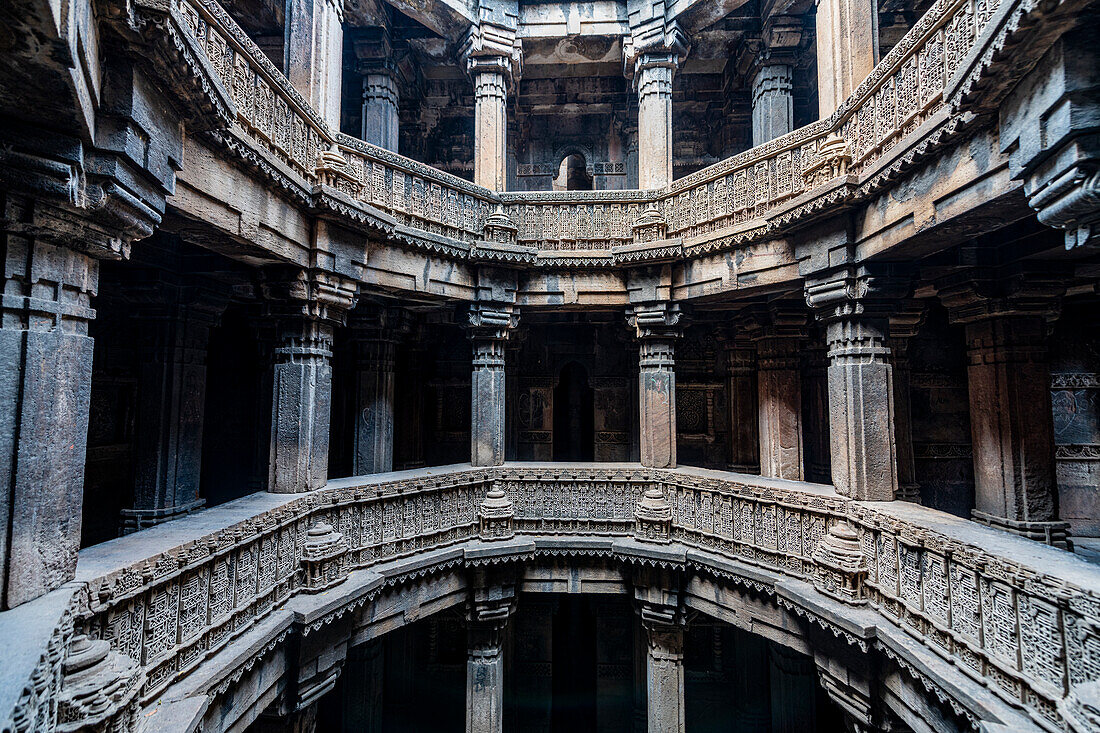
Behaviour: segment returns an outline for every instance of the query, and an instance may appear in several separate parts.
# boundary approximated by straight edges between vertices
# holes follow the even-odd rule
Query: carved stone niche
[[[868,573],[868,564],[860,545],[858,534],[848,522],[842,521],[833,525],[826,535],[822,537],[812,555],[817,567],[814,572],[814,586],[819,592],[851,605],[861,605],[866,603],[863,586]]]
[[[343,535],[327,523],[321,522],[316,524],[308,530],[306,540],[303,547],[302,564],[304,579],[302,590],[307,593],[318,593],[341,583],[346,579],[349,571],[347,560],[348,546]]]
[[[635,537],[638,541],[667,544],[671,541],[672,508],[659,487],[653,486],[648,489],[637,503],[635,511]]]
[[[110,643],[105,640],[92,640],[82,634],[74,638],[62,666],[63,678],[58,702],[56,730],[63,733],[87,732],[92,733],[121,733],[136,730],[138,725],[138,694],[145,681],[145,676],[138,664],[128,657],[110,649]]]
[[[501,488],[495,486],[489,490],[479,509],[479,534],[482,541],[489,541],[511,539],[514,535],[514,503],[509,499]]]

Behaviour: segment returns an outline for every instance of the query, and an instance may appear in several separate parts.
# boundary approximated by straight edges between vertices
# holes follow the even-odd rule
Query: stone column
[[[496,303],[477,303],[471,306],[469,313],[469,334],[473,347],[473,366],[471,390],[471,463],[475,466],[488,466],[503,465],[505,458],[506,387],[505,382],[505,343],[510,331],[518,326],[518,315],[510,304]]]
[[[265,283],[265,292],[269,299],[280,297],[269,309],[276,320],[276,342],[273,361],[271,434],[267,490],[273,493],[296,493],[321,488],[327,481],[331,396],[333,326],[344,322],[347,311],[355,304],[356,290],[355,285],[327,272],[302,271],[295,279]]]
[[[772,642],[765,642],[768,660],[756,672],[766,686],[770,683],[770,709],[771,729],[773,733],[802,733],[815,728],[816,717],[816,672],[813,658]]]
[[[916,335],[925,315],[924,303],[920,301],[910,301],[889,318],[890,337],[888,341],[893,369],[895,430],[896,442],[896,458],[898,481],[896,499],[920,503],[920,488],[917,480],[915,459],[913,447],[910,384],[911,371],[908,349],[912,338]]]
[[[724,343],[726,354],[728,408],[730,423],[730,470],[745,473],[760,473],[756,370],[756,352],[751,341],[728,339]]]
[[[777,302],[766,308],[755,309],[746,313],[746,331],[756,347],[758,395],[758,424],[760,475],[795,480],[804,480],[800,348],[806,336],[807,313],[798,303]]]
[[[344,681],[343,708],[343,719],[345,728],[363,733],[382,733],[383,694],[385,675],[385,659],[383,641],[379,639],[351,648],[348,653],[348,658],[341,673]]]
[[[0,610],[9,609],[51,591],[74,577],[80,535],[85,456],[89,414],[93,348],[87,327],[96,314],[90,304],[98,286],[98,263],[91,255],[35,239],[26,233],[34,230],[67,231],[38,220],[43,214],[32,202],[15,197],[2,197],[3,222],[35,222],[35,226],[2,233],[4,267],[0,330],[0,487]],[[73,242],[84,245],[94,231],[90,225],[86,230],[71,232]]]
[[[674,358],[675,341],[681,334],[681,313],[677,304],[666,302],[655,302],[631,306],[627,318],[639,342],[639,390],[640,460],[643,466],[665,468],[676,467],[676,443],[677,439]]]
[[[494,191],[504,191],[506,186],[507,140],[507,95],[512,73],[512,63],[510,58],[505,56],[476,56],[468,58],[468,70],[473,81],[475,102],[474,159],[474,183]]]
[[[397,340],[408,327],[406,313],[398,309],[370,308],[353,312],[348,320],[355,346],[356,363],[355,390],[355,412],[353,464],[354,476],[393,471],[395,386],[395,354]]]
[[[122,532],[128,533],[185,515],[202,507],[205,501],[199,497],[206,382],[206,354],[210,331],[226,303],[185,292],[170,283],[156,282],[150,287],[170,292],[171,303],[145,303],[135,308],[137,333],[141,345],[137,410],[135,428],[134,493],[132,508],[122,510]]]
[[[825,324],[829,363],[828,370],[830,450],[833,483],[839,493],[860,500],[893,501],[897,490],[897,476],[895,450],[893,372],[886,340],[888,333],[888,315],[884,308],[892,305],[891,300],[903,296],[908,283],[875,275],[865,268],[848,267],[827,276],[808,280],[805,288],[807,303],[815,309],[818,319]]]
[[[975,479],[974,519],[1032,539],[1064,546],[1066,542],[1066,523],[1058,521],[1057,491],[1049,365],[1046,344],[1046,325],[1059,311],[1060,284],[1039,277],[1008,282],[1007,278],[941,289],[941,296],[953,323],[964,325],[968,360],[968,382]]]
[[[758,146],[785,134],[793,129],[792,66],[784,63],[765,63],[758,68],[752,83],[752,146]]]
[[[489,582],[487,570],[477,570],[471,579],[472,595],[468,615],[468,644],[466,698],[466,733],[501,733],[503,726],[503,693],[504,675],[503,638],[509,620],[515,609],[515,580]]]
[[[668,185],[672,180],[672,83],[678,64],[678,55],[672,52],[639,53],[634,66],[634,83],[638,96],[638,167],[639,189],[659,189]]]
[[[343,51],[343,32],[342,27],[343,3],[338,0],[289,0],[286,5],[285,25],[286,29],[286,73],[291,84],[323,119],[332,130],[338,130],[340,122],[341,82]]]
[[[362,140],[394,152],[398,152],[399,142],[399,94],[394,71],[388,64],[363,71],[362,92]]]
[[[649,733],[661,733],[682,732],[685,728],[683,649],[684,631],[682,626],[653,623],[644,623],[647,640],[647,716]]]
[[[878,62],[878,15],[877,0],[817,0],[816,24],[819,118],[825,118],[832,114],[867,76]]]

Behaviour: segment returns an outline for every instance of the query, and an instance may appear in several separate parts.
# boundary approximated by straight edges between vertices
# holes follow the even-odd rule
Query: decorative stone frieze
[[[349,569],[346,558],[349,548],[344,535],[333,528],[330,524],[319,522],[311,527],[306,534],[306,539],[302,547],[303,593],[318,593],[341,583],[347,578]]]
[[[57,732],[62,733],[127,733],[138,730],[139,716],[138,694],[145,680],[144,671],[137,662],[111,649],[109,641],[91,639],[84,635],[78,635],[73,638],[62,666],[63,676],[57,704]]]
[[[863,553],[857,533],[847,522],[841,521],[833,524],[819,542],[813,553],[813,559],[816,564],[816,570],[813,578],[814,586],[818,591],[849,604],[861,605],[867,602],[863,592],[863,585],[868,573],[867,559]]]
[[[484,541],[511,539],[515,533],[514,527],[515,505],[507,496],[502,488],[494,486],[487,493],[479,508],[480,531],[479,536]]]
[[[646,490],[642,497],[638,501],[634,512],[635,522],[634,537],[640,541],[668,544],[671,540],[672,508],[659,486],[652,486]]]

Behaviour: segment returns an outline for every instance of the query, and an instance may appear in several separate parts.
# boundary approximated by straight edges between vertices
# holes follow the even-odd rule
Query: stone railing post
[[[745,313],[743,327],[747,336],[756,346],[759,455],[759,472],[764,476],[794,480],[804,480],[804,457],[802,427],[802,388],[800,350],[806,337],[807,313],[799,302],[778,301],[764,308],[751,309]]]
[[[267,490],[273,493],[296,493],[321,488],[327,480],[331,404],[332,354],[333,326],[343,323],[357,296],[357,288],[354,283],[339,276],[319,270],[301,270],[293,277],[268,281],[264,286],[270,313],[276,320],[276,342],[273,361],[271,434]]]
[[[466,692],[466,733],[501,733],[503,726],[503,694],[504,676],[503,637],[516,605],[514,578],[503,581],[498,578],[490,579],[485,571],[477,570],[472,580],[473,594],[468,613],[468,646]]]
[[[349,315],[349,326],[355,346],[355,381],[353,474],[360,475],[393,471],[394,448],[395,352],[398,339],[409,329],[409,315],[399,308],[358,308]]]
[[[202,507],[205,502],[199,496],[206,386],[206,354],[210,332],[227,303],[226,299],[184,285],[155,281],[148,286],[149,298],[142,298],[135,311],[135,321],[140,335],[141,353],[135,435],[134,491],[132,508],[122,510],[122,532],[128,533],[185,515]],[[133,302],[136,290],[128,289],[126,294]]]
[[[663,301],[634,305],[628,310],[627,319],[639,342],[639,389],[640,459],[643,466],[665,468],[676,467],[676,443],[677,439],[674,359],[675,343],[681,334],[682,315],[677,304]]]
[[[831,448],[832,480],[839,493],[860,500],[893,501],[898,490],[895,450],[893,369],[887,344],[889,307],[908,292],[909,282],[885,272],[876,274],[864,266],[847,266],[829,274],[808,279],[805,287],[806,301],[813,308],[818,319],[825,324],[829,363],[827,371]]]
[[[1002,273],[985,281],[970,274],[968,279],[941,283],[940,296],[952,323],[964,325],[968,363],[967,370],[975,480],[975,520],[1045,543],[1066,546],[1067,524],[1058,520],[1057,483],[1049,363],[1046,343],[1047,323],[1058,314],[1064,286],[1057,278],[1045,275],[1007,277]]]
[[[471,463],[475,466],[494,466],[503,464],[505,459],[506,386],[505,381],[505,342],[510,332],[518,326],[519,317],[510,303],[474,303],[469,310],[469,337],[472,343],[473,353],[471,420]]]

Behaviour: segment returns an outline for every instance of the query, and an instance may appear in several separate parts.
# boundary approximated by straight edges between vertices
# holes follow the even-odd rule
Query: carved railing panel
[[[591,192],[529,193],[509,193],[501,195],[507,213],[518,229],[517,238],[519,244],[545,251],[604,250],[617,246],[630,244],[633,240],[632,226],[648,204],[660,204],[659,196],[655,192],[635,191],[595,191]]]
[[[491,487],[499,488],[514,505],[514,530],[530,534],[629,536],[634,530],[636,509],[646,490],[658,487],[672,509],[671,540],[797,578],[812,579],[819,570],[814,552],[835,525],[853,526],[869,570],[863,588],[867,602],[889,620],[1007,700],[1028,710],[1038,723],[1053,731],[1062,724],[1058,704],[1076,685],[1100,679],[1100,572],[1068,555],[919,507],[853,502],[826,487],[690,469],[654,470],[633,465],[573,466],[509,464],[497,469],[453,468],[402,478],[382,476],[342,481],[247,520],[100,577],[86,578],[86,597],[76,615],[76,628],[140,663],[148,676],[141,697],[148,701],[293,594],[308,590],[303,585],[303,552],[309,528],[328,524],[344,537],[347,567],[361,568],[477,537],[478,507]],[[1039,557],[1047,558],[1042,565],[1018,559]]]

